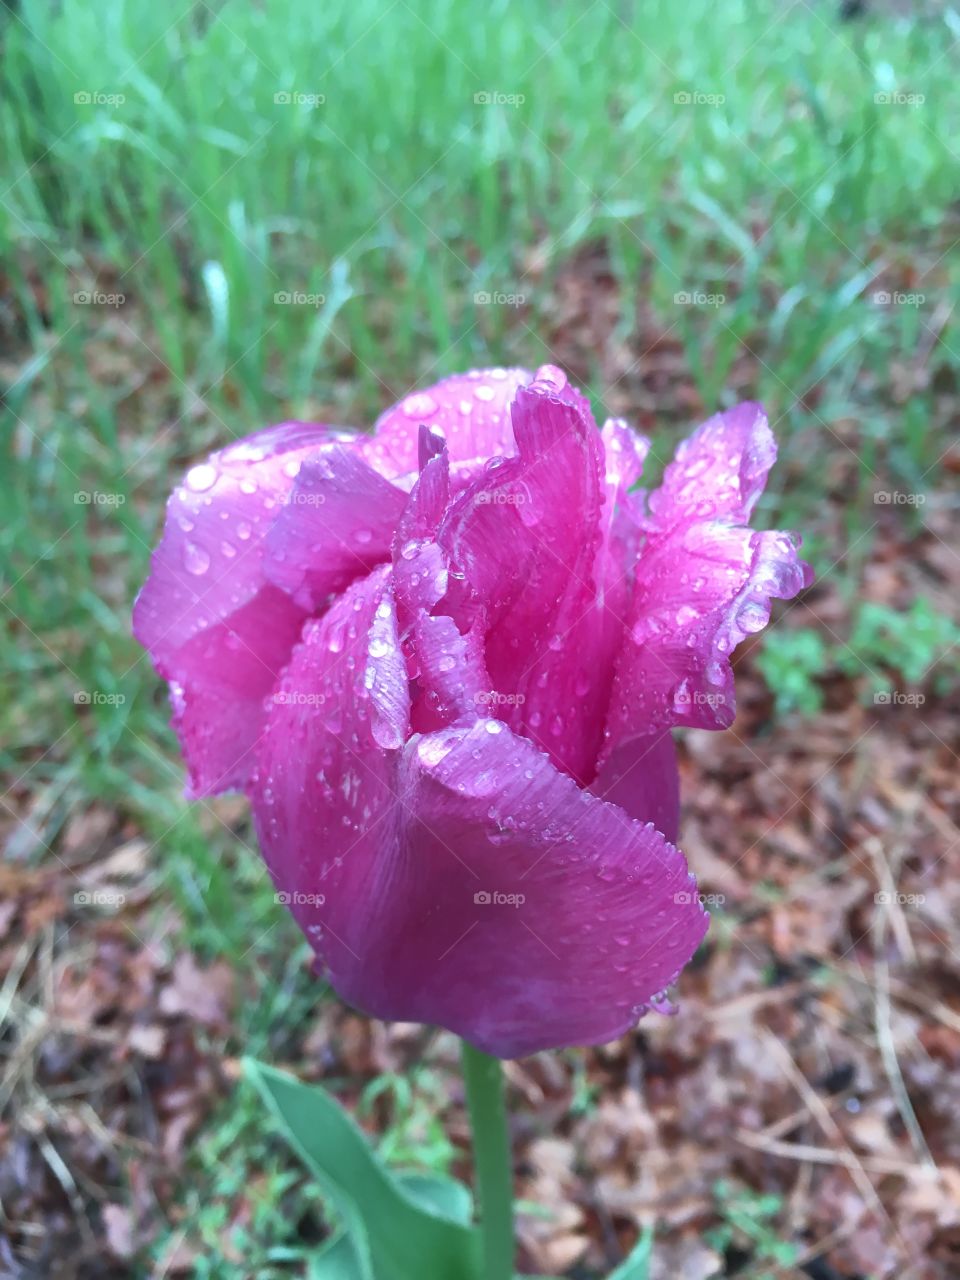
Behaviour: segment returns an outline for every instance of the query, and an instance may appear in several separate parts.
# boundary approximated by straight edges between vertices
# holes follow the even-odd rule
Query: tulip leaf
[[[392,1175],[379,1160],[356,1123],[325,1090],[248,1058],[244,1069],[280,1125],[287,1140],[313,1172],[324,1195],[340,1215],[343,1229],[313,1258],[310,1280],[419,1280],[426,1274],[449,1276],[451,1280],[480,1280],[482,1255],[479,1231],[468,1225],[471,1208],[469,1193],[450,1180],[419,1174]]]
[[[629,1256],[610,1273],[608,1280],[649,1280],[653,1243],[653,1231],[649,1227],[644,1229]]]
[[[468,1225],[472,1216],[472,1198],[468,1188],[454,1179],[442,1176],[417,1172],[400,1172],[395,1175],[395,1181],[405,1193],[426,1209],[452,1221]],[[340,1232],[311,1257],[308,1272],[309,1280],[365,1280],[364,1264],[348,1231]]]

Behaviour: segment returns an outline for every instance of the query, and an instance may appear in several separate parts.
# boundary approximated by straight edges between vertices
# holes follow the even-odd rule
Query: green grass
[[[551,355],[557,273],[582,246],[603,244],[621,293],[614,343],[630,345],[644,375],[651,332],[669,330],[706,405],[725,405],[746,391],[766,401],[785,456],[764,511],[804,530],[820,522],[831,468],[840,467],[849,550],[813,539],[814,560],[855,587],[871,543],[878,488],[922,492],[934,484],[960,358],[960,317],[948,308],[959,279],[953,122],[960,117],[954,13],[908,22],[879,13],[862,24],[838,25],[831,5],[727,2],[517,3],[272,0],[271,4],[28,0],[0,18],[1,302],[10,353],[0,366],[6,513],[0,532],[5,675],[18,695],[0,709],[0,765],[11,783],[3,805],[31,823],[20,844],[33,859],[51,856],[69,815],[93,802],[115,808],[145,830],[197,950],[254,972],[258,993],[238,1028],[250,1052],[277,1052],[313,1000],[291,926],[279,917],[246,829],[222,825],[216,806],[185,807],[164,694],[129,634],[129,605],[144,575],[172,474],[209,447],[286,416],[364,421],[411,386],[475,363],[534,363]],[[264,1165],[263,1141],[239,1126],[230,1174]],[[655,439],[665,448],[690,417],[668,402]],[[406,1124],[422,1103],[398,1092],[396,1150],[407,1152]],[[197,1166],[199,1204],[223,1170],[205,1157]],[[524,308],[475,303],[478,291],[525,295]],[[592,393],[607,392],[600,358],[583,354]],[[285,1239],[280,1226],[261,1223],[262,1260]],[[876,304],[876,290],[924,295],[922,303]],[[677,303],[677,293],[724,296],[719,305]],[[239,1120],[229,1111],[211,1137],[212,1151]],[[276,94],[324,96],[321,104],[275,102]],[[478,92],[523,102],[475,103]],[[316,297],[306,304],[276,301],[295,292]],[[85,292],[124,300],[82,302]]]

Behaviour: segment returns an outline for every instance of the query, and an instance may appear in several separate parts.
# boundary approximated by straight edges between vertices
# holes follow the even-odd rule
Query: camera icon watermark
[[[98,91],[79,91],[74,93],[73,100],[75,105],[86,106],[120,106],[124,104],[127,97],[121,93],[105,93]]]
[[[281,690],[275,692],[272,699],[275,705],[281,705],[311,707],[323,706],[327,700],[324,693],[307,692],[296,690]]]
[[[518,107],[524,104],[526,100],[525,95],[505,93],[497,90],[481,91],[474,93],[473,100],[475,105],[488,105]]]
[[[895,706],[912,706],[916,707],[923,706],[926,701],[926,697],[923,693],[915,692],[906,692],[899,690],[879,690],[874,693],[873,698],[874,705]]]
[[[274,93],[273,98],[274,105],[291,105],[313,109],[326,103],[326,95],[319,93],[305,93],[294,91],[279,91]]]
[[[885,307],[902,306],[918,308],[926,304],[926,295],[919,292],[906,292],[900,291],[876,290],[871,293],[871,301],[873,305]]]
[[[74,504],[79,505],[90,505],[100,507],[118,507],[126,504],[126,496],[121,493],[97,491],[76,491],[73,496]]]
[[[274,293],[273,300],[276,305],[307,306],[318,308],[324,306],[327,298],[321,293],[310,293],[298,291],[279,291]]]
[[[73,894],[73,901],[76,906],[89,906],[115,908],[122,906],[126,901],[126,895],[119,891],[104,889],[95,889],[91,890],[79,890]]]
[[[925,504],[927,499],[925,493],[901,491],[897,490],[891,491],[875,491],[874,498],[874,505],[921,506]]]
[[[905,93],[897,91],[881,91],[875,93],[873,97],[874,103],[878,105],[890,105],[916,107],[924,104],[927,98],[921,93]]]
[[[282,505],[312,507],[320,507],[326,503],[326,495],[320,492],[294,487],[280,500]]]
[[[707,894],[691,891],[681,891],[673,895],[673,902],[677,905],[689,905],[696,903],[708,908],[722,907],[726,901],[726,897],[723,893],[715,894]]]
[[[675,706],[708,706],[713,709],[726,704],[726,696],[721,692],[705,692],[701,690],[690,691],[682,688],[675,693],[673,701]]]
[[[475,703],[480,706],[489,707],[523,706],[527,700],[523,693],[506,693],[496,690],[478,691],[474,696]]]
[[[721,93],[706,93],[699,91],[679,91],[673,95],[673,101],[675,105],[686,105],[717,107],[723,105],[726,101],[725,95]]]
[[[478,891],[474,893],[473,900],[475,905],[501,905],[517,907],[522,906],[526,900],[526,896],[521,893],[506,893],[494,890],[495,891]]]
[[[673,299],[675,305],[718,308],[726,304],[726,295],[722,293],[709,293],[697,290],[691,291],[682,290],[675,293]]]
[[[78,290],[72,296],[73,304],[81,306],[105,306],[117,309],[126,303],[126,295],[122,293],[109,293],[98,290]]]
[[[524,505],[528,500],[529,494],[522,490],[512,489],[499,489],[495,490],[480,491],[475,498],[476,505],[515,506]]]
[[[488,305],[507,306],[518,308],[524,305],[527,299],[526,295],[522,293],[517,293],[478,291],[473,294],[474,305]]]

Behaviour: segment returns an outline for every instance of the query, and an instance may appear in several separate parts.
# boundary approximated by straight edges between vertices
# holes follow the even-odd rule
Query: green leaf
[[[645,1228],[629,1256],[609,1275],[608,1280],[648,1280],[650,1272],[650,1265],[652,1260],[653,1232],[652,1227]]]
[[[442,1275],[450,1280],[478,1280],[481,1275],[481,1241],[478,1229],[466,1225],[471,1209],[469,1193],[450,1180],[427,1175],[390,1176],[353,1120],[323,1088],[303,1084],[293,1076],[246,1058],[245,1071],[280,1124],[288,1141],[315,1175],[324,1194],[340,1214],[344,1229],[317,1254],[311,1264],[311,1280],[420,1280],[424,1274]]]

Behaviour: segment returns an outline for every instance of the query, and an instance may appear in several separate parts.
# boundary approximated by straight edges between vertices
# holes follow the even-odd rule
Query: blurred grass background
[[[187,921],[193,949],[249,967],[251,940],[266,932],[258,999],[244,1004],[236,1034],[250,1052],[271,1053],[314,998],[292,928],[273,905],[258,859],[204,806],[184,807],[178,758],[159,684],[129,634],[129,604],[144,577],[171,479],[192,457],[270,422],[298,416],[363,424],[407,390],[473,364],[558,362],[556,281],[585,251],[602,256],[619,300],[609,344],[627,352],[618,381],[640,383],[657,343],[678,342],[689,393],[648,424],[665,443],[695,422],[697,397],[708,410],[751,394],[765,401],[785,458],[765,515],[811,533],[812,558],[853,597],[873,540],[878,486],[922,494],[936,482],[956,404],[960,320],[956,314],[960,12],[948,5],[873,5],[860,21],[841,22],[836,4],[718,0],[373,2],[133,0],[25,0],[0,12],[0,218],[4,500],[0,545],[5,682],[0,734],[15,857],[49,857],[70,815],[95,800],[138,824]],[[195,1196],[201,1224],[210,1184],[263,1165],[254,1116],[233,1110],[200,1150]],[[842,541],[823,531],[825,483],[843,463]],[[581,377],[614,409],[602,352],[585,352]],[[286,1224],[259,1222],[264,1274]],[[481,294],[522,296],[522,304],[477,302]]]

